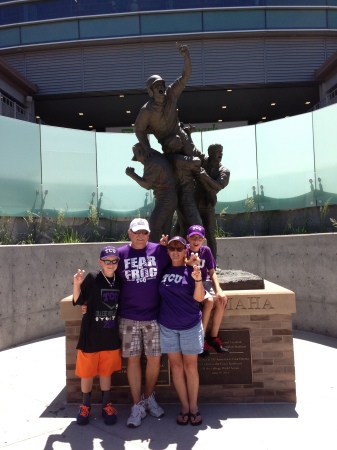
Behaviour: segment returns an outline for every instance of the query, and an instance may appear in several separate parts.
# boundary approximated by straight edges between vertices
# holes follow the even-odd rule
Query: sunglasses
[[[186,247],[168,247],[168,250],[172,252],[176,251],[177,252],[181,252],[186,249],[184,248]]]
[[[116,259],[114,260],[101,260],[104,264],[109,266],[109,265],[113,264],[117,264],[119,260],[120,259]]]
[[[137,234],[148,235],[149,233],[148,231],[144,230],[140,230],[135,232],[131,230],[133,234]]]

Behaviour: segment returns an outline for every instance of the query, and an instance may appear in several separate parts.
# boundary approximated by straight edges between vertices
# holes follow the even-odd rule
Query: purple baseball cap
[[[179,236],[175,236],[169,240],[167,245],[168,245],[172,242],[177,241],[175,242],[179,242],[186,247],[187,245],[186,241],[181,237]]]
[[[118,252],[118,251],[115,247],[111,246],[106,246],[101,250],[100,257],[101,260],[105,259],[109,257],[115,257],[119,259]]]
[[[199,225],[193,225],[189,228],[188,233],[188,237],[189,237],[196,234],[199,235],[204,238],[205,236],[205,230],[203,226]]]

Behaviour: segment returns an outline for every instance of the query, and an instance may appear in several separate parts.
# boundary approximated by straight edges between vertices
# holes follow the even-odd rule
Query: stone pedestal
[[[208,359],[199,358],[200,387],[199,396],[199,403],[209,403],[296,402],[295,370],[294,361],[292,323],[291,315],[296,312],[295,293],[270,282],[264,280],[264,289],[240,289],[226,290],[228,302],[219,333],[225,347],[229,348],[229,354],[218,354],[212,351]],[[61,318],[65,321],[66,335],[66,380],[67,402],[81,402],[80,380],[75,375],[76,348],[81,322],[81,308],[72,306],[71,295],[61,301]],[[163,354],[160,374],[156,389],[156,397],[159,402],[176,403],[178,399],[171,380],[167,356]],[[113,375],[112,386],[113,403],[132,403],[126,376],[125,365],[121,372]],[[93,402],[101,402],[101,396],[98,379],[94,383],[92,398]],[[222,278],[219,273],[220,283]]]

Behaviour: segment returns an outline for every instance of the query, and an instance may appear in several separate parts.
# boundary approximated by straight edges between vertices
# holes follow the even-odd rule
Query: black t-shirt
[[[120,348],[120,342],[118,328],[117,312],[121,283],[120,278],[116,272],[115,278],[107,278],[112,287],[108,283],[101,271],[98,272],[91,272],[86,276],[81,285],[81,294],[74,305],[80,305],[87,304],[87,313],[83,315],[80,332],[79,340],[76,348],[88,353],[109,350],[115,350]]]

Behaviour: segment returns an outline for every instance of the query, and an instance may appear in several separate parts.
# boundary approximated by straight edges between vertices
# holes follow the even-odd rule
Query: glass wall
[[[59,210],[63,209],[65,216],[78,217],[87,217],[90,205],[97,197],[96,152],[95,133],[91,132],[46,126],[41,126],[41,149],[42,169],[43,203],[43,211],[46,215],[55,216]]]
[[[230,170],[230,180],[228,186],[217,195],[218,202],[217,203],[216,210],[217,214],[226,209],[226,213],[233,213],[245,211],[247,207],[247,199],[255,198],[257,190],[257,177],[256,156],[255,133],[255,125],[235,128],[205,132],[202,133],[202,138],[204,153],[208,154],[207,150],[210,144],[219,143],[223,146],[223,153],[222,164]],[[253,207],[255,211],[258,206],[256,202]]]
[[[282,7],[293,6],[302,7],[319,6],[323,7],[336,5],[336,0],[132,0],[128,1],[122,0],[59,0],[29,1],[23,2],[19,0],[16,1],[0,0],[0,25],[46,20],[58,19],[94,15],[100,15],[134,13],[145,11],[157,11],[208,8],[221,8],[275,6]],[[1,3],[7,3],[2,6]]]
[[[40,129],[39,125],[31,123],[0,116],[0,135],[1,139],[0,152],[0,216],[27,216],[27,211],[35,212],[40,210],[42,197],[41,184],[41,166],[40,143]]]
[[[316,177],[315,181],[316,187],[316,197],[319,206],[328,201],[332,204],[337,204],[337,181],[336,183],[337,165],[337,105],[333,105],[317,111],[313,114],[314,140]]]
[[[14,1],[4,4],[0,3],[0,47],[56,42],[127,36],[172,34],[181,33],[196,33],[222,31],[315,29],[337,29],[337,0],[294,0],[290,1],[274,0],[184,0],[136,0],[127,2],[120,0],[48,0],[46,1]]]
[[[258,177],[258,189],[260,209],[270,210],[290,208],[300,208],[306,206],[311,206],[315,204],[314,191],[314,166],[312,120],[312,113],[300,115],[257,125],[256,131]]]
[[[139,176],[143,176],[143,166],[139,162],[131,161],[133,156],[132,147],[137,141],[133,133],[122,134],[118,133],[97,133],[96,137],[97,143],[98,204],[97,202],[100,217],[116,218],[119,217],[134,217],[138,215],[144,216],[149,216],[151,212],[152,193],[145,190],[125,174],[126,167],[133,167]]]
[[[127,167],[133,167],[139,176],[143,176],[143,165],[132,160],[132,147],[137,141],[133,133],[99,133],[39,125],[0,116],[0,216],[27,216],[31,212],[48,216],[56,216],[61,209],[68,217],[87,217],[91,205],[97,207],[100,217],[112,218],[142,216],[149,217],[153,207],[153,193],[142,188],[124,172]],[[207,157],[209,144],[220,143],[224,149],[222,162],[230,171],[229,185],[218,193],[217,213],[224,211],[232,213],[260,210],[275,210],[319,206],[327,202],[337,205],[337,187],[336,183],[337,163],[337,104],[314,112],[251,126],[194,133],[192,137],[196,145]],[[160,151],[159,143],[151,135],[150,142],[152,147]]]

